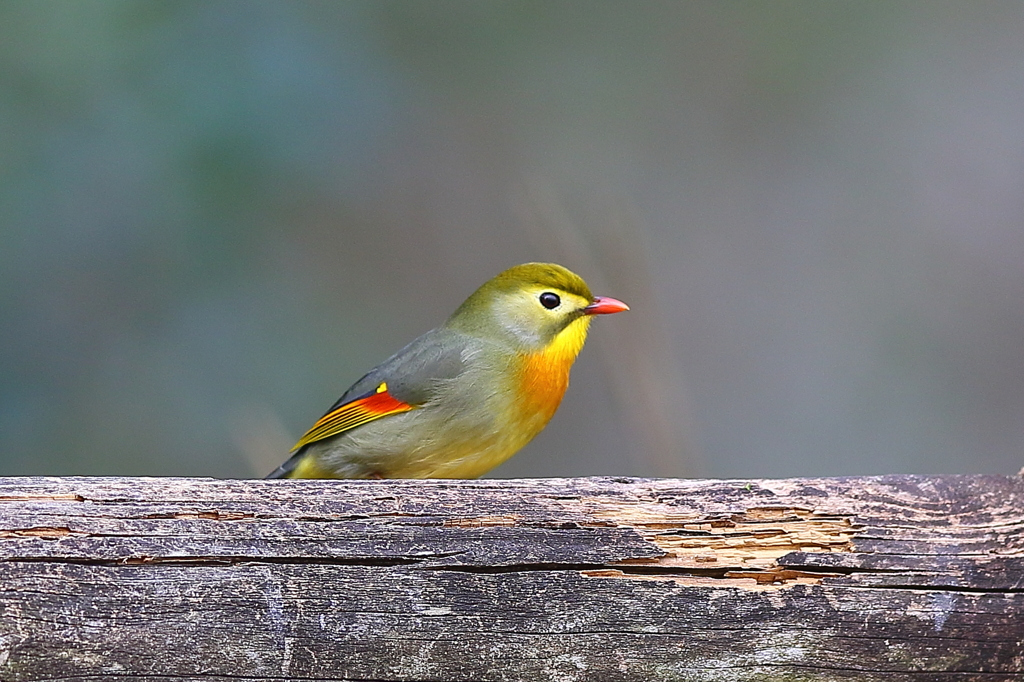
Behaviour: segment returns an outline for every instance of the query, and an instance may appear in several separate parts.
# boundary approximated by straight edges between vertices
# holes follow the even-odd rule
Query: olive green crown
[[[594,298],[588,286],[582,278],[566,268],[555,263],[538,263],[534,262],[518,265],[505,270],[480,287],[478,292],[515,290],[527,286],[549,287],[580,296],[588,300]]]

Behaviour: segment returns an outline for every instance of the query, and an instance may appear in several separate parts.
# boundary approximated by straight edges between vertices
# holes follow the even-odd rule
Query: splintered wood
[[[0,681],[87,680],[372,680],[376,682],[672,682],[990,681],[1024,680],[1024,479],[998,476],[893,477],[717,481],[620,479],[616,478],[453,481],[228,481],[201,479],[0,478]]]
[[[761,507],[733,513],[706,516],[674,514],[655,505],[646,505],[638,508],[600,512],[595,516],[615,519],[616,524],[633,528],[665,553],[657,558],[623,559],[619,564],[680,569],[686,571],[629,573],[620,569],[611,569],[584,571],[585,575],[593,577],[629,577],[652,580],[672,580],[681,584],[706,584],[709,579],[727,580],[739,588],[781,587],[798,583],[808,584],[839,575],[833,572],[796,571],[782,567],[776,561],[793,552],[853,552],[852,540],[856,526],[850,516],[816,514],[808,509],[785,507]]]

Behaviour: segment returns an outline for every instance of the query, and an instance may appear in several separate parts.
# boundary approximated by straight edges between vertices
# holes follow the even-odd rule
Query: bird
[[[568,385],[571,366],[584,345],[593,316],[628,311],[628,305],[614,298],[594,295],[581,277],[559,264],[531,262],[509,268],[483,284],[440,326],[420,336],[355,382],[295,444],[292,456],[266,478],[311,479],[476,478],[507,460],[535,437],[555,414]]]

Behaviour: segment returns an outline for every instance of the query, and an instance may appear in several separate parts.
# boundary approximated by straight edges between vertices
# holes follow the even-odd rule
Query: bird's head
[[[573,357],[583,345],[592,315],[621,312],[629,309],[627,305],[613,298],[594,296],[583,279],[560,265],[549,263],[527,263],[509,268],[484,284],[459,307],[448,321],[448,326],[480,337],[508,343],[528,353],[543,352],[556,343],[566,345]]]

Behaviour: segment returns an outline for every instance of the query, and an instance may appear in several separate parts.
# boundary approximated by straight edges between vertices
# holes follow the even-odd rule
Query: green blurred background
[[[491,475],[797,476],[895,473],[1016,472],[1024,457],[1024,2],[734,2],[531,2],[7,1],[0,7],[0,474],[261,476],[282,460],[293,441],[364,371],[446,317],[475,287],[505,267],[528,260],[556,260],[580,272],[596,292],[628,301],[633,312],[596,321],[560,413],[534,443]]]

